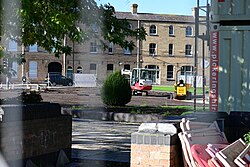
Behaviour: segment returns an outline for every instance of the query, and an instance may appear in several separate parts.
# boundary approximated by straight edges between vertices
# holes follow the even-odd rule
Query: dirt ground
[[[100,87],[87,87],[83,88],[67,87],[58,87],[54,88],[51,88],[45,91],[41,91],[41,95],[43,99],[43,101],[47,102],[58,103],[62,105],[77,105],[93,107],[103,107],[104,105],[102,102],[100,94]],[[159,92],[151,92],[150,91],[149,96],[144,95],[140,96],[132,96],[131,102],[126,105],[131,106],[174,106],[179,105],[177,106],[186,105],[193,106],[193,101],[195,100],[178,100],[170,99],[169,100],[165,93]],[[14,97],[20,94],[22,90],[1,90],[0,93],[0,99]],[[197,103],[197,106],[202,106],[202,103]]]

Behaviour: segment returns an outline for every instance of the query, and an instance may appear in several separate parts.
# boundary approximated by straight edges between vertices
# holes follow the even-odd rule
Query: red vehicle
[[[129,80],[133,95],[142,95],[143,92],[145,92],[147,96],[148,95],[148,91],[152,90],[152,80],[149,70],[150,72],[150,69],[140,68],[133,68],[131,71],[127,70],[122,70],[122,74],[124,75],[128,75],[129,76]]]

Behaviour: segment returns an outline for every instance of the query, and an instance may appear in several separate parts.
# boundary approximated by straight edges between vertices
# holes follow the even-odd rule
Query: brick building
[[[16,79],[20,80],[23,75],[27,76],[31,82],[40,82],[45,78],[48,72],[60,72],[68,76],[72,76],[72,73],[96,74],[98,83],[102,83],[109,73],[123,69],[131,69],[137,67],[155,69],[152,73],[155,84],[171,85],[175,82],[178,70],[181,70],[177,75],[190,76],[193,74],[194,64],[194,51],[195,47],[194,28],[194,17],[181,15],[160,14],[142,13],[137,12],[137,5],[133,4],[131,7],[131,12],[115,12],[118,19],[126,18],[131,23],[130,28],[134,29],[142,25],[146,29],[147,35],[145,41],[135,41],[137,47],[132,51],[110,43],[108,49],[104,50],[98,38],[91,39],[82,44],[73,43],[70,41],[66,41],[73,49],[73,53],[69,56],[62,55],[59,59],[36,46],[35,45],[25,49],[26,62],[22,67],[15,64],[13,66],[19,73]],[[201,66],[202,58],[202,40],[198,39],[198,76],[202,76],[202,70]],[[9,45],[10,51],[14,51],[21,52],[21,49],[12,42],[10,42]],[[93,28],[97,36],[100,35],[100,30],[97,25],[93,25],[92,30]],[[200,34],[206,30],[205,25],[200,25]],[[207,51],[205,51],[205,55],[206,65],[209,61]],[[206,78],[208,78],[208,68],[205,69]],[[205,49],[207,46],[205,43]]]

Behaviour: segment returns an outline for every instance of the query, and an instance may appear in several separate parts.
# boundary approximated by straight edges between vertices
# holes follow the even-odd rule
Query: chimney
[[[138,5],[136,4],[132,4],[131,9],[132,14],[137,14],[137,9]]]

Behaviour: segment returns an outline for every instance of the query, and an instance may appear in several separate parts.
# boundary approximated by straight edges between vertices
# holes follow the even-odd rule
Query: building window
[[[96,33],[99,32],[99,28],[97,24],[98,23],[95,23],[91,25],[91,30]]]
[[[90,70],[96,70],[96,64],[90,64]]]
[[[168,65],[167,68],[167,80],[173,80],[174,78],[174,66],[172,65]]]
[[[174,36],[174,27],[175,26],[171,25],[169,27],[169,36]]]
[[[186,27],[186,36],[192,36],[192,28],[193,27],[190,26]]]
[[[90,45],[90,52],[93,53],[97,53],[97,42],[95,41],[93,42],[91,42]]]
[[[82,67],[78,66],[80,67],[77,67],[77,73],[82,74],[83,72],[83,71]]]
[[[18,64],[15,60],[13,63],[12,61],[12,67],[11,68],[13,72],[12,73],[12,78],[17,78]]]
[[[152,35],[156,35],[157,34],[157,30],[155,25],[151,25],[150,28],[149,34]]]
[[[36,44],[32,45],[30,45],[29,48],[29,52],[38,52],[38,45]]]
[[[149,46],[149,54],[153,56],[156,55],[157,55],[156,50],[156,44],[154,43],[150,43]]]
[[[169,48],[168,52],[169,56],[173,56],[173,48],[174,48],[173,44],[169,44]]]
[[[192,56],[192,45],[188,44],[185,46],[185,55],[188,56]]]
[[[130,65],[129,64],[125,64],[124,67],[125,70],[130,70]]]
[[[29,73],[29,78],[36,79],[37,77],[37,68],[38,66],[36,61],[30,61],[29,64],[29,71],[28,75]]]
[[[107,70],[109,71],[113,71],[113,64],[107,64]]]
[[[160,73],[159,66],[153,65],[148,65],[146,66],[144,67],[148,69],[153,69],[155,70],[150,70],[149,73],[149,79],[152,80],[153,84],[159,84]]]
[[[133,28],[132,24],[130,23],[129,22],[128,29],[132,30]]]
[[[17,44],[14,40],[10,40],[8,44],[8,51],[17,51]]]
[[[72,79],[73,77],[73,68],[70,66],[68,66],[67,69],[67,76],[66,74],[67,77]]]
[[[111,42],[110,44],[109,42],[108,53],[109,54],[113,54],[113,42]]]
[[[193,66],[182,66],[181,69],[181,75],[190,76],[194,75],[193,74]]]
[[[124,55],[131,55],[132,53],[132,51],[127,47],[128,48],[123,48]]]

